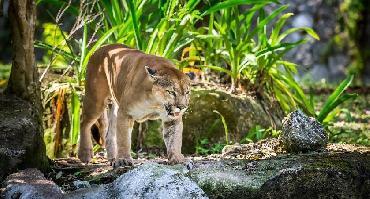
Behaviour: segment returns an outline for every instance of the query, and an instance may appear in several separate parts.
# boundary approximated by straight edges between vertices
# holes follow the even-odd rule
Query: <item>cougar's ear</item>
[[[195,73],[193,72],[186,72],[188,73],[184,73],[191,79],[189,80],[194,80],[195,76]]]
[[[155,81],[157,78],[156,73],[158,72],[153,68],[152,68],[149,66],[145,66],[145,70],[151,80]]]

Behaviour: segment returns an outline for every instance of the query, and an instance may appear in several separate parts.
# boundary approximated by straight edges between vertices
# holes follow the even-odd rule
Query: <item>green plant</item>
[[[11,65],[3,65],[1,62],[0,65],[0,89],[3,88],[5,88],[7,81],[10,75]]]
[[[228,4],[226,8],[221,8],[226,2],[219,3],[207,11],[202,15],[209,15],[209,26],[202,30],[209,35],[201,41],[202,48],[206,49],[205,54],[207,64],[205,67],[228,74],[231,78],[231,90],[238,86],[239,81],[243,81],[245,86],[250,90],[262,94],[273,94],[279,102],[284,110],[288,112],[298,106],[314,116],[314,110],[310,108],[309,103],[306,99],[303,91],[294,78],[294,75],[297,71],[295,64],[284,60],[284,55],[291,49],[307,41],[307,38],[291,43],[283,42],[288,35],[298,31],[303,31],[315,39],[319,39],[316,33],[311,28],[291,28],[281,32],[288,18],[292,16],[292,13],[288,13],[278,16],[288,7],[285,5],[281,6],[273,11],[267,16],[264,7],[269,4],[277,1],[231,1],[233,2],[254,3],[249,9],[245,10],[241,9],[233,4]],[[219,63],[224,63],[222,68]]]
[[[155,0],[151,1],[145,0],[136,1],[128,0],[114,0],[112,1],[104,0],[99,2],[99,11],[104,13],[104,32],[115,26],[119,25],[123,27],[116,30],[109,39],[109,42],[124,43],[130,46],[135,47],[147,53],[162,56],[167,58],[174,59],[180,53],[182,48],[191,43],[194,39],[195,33],[192,32],[195,21],[199,19],[199,11],[195,10],[195,6],[201,1],[197,0],[191,0],[186,2],[178,0],[171,0],[167,1]]]
[[[225,136],[225,140],[226,144],[230,144],[228,137],[228,129],[227,124],[225,120],[225,119],[221,113],[216,110],[213,110],[213,112],[218,114],[220,116],[224,129]]]
[[[354,75],[350,75],[340,83],[334,90],[326,100],[324,104],[320,109],[318,112],[314,112],[312,115],[312,113],[307,111],[308,110],[312,110],[319,109],[318,105],[314,103],[313,97],[312,93],[309,97],[302,92],[301,96],[303,100],[303,101],[307,102],[303,105],[307,107],[304,109],[305,113],[310,115],[316,118],[318,121],[326,126],[328,126],[331,121],[335,118],[335,116],[339,114],[342,110],[337,108],[338,106],[342,104],[346,101],[356,98],[358,95],[354,93],[345,93],[345,91],[351,84],[354,78]],[[299,87],[298,84],[297,87]]]
[[[278,130],[271,128],[271,127],[266,129],[261,127],[260,125],[257,125],[255,126],[249,130],[249,131],[245,136],[240,142],[243,143],[247,143],[254,142],[258,141],[262,139],[266,139],[268,137],[277,137],[279,136],[281,132]]]
[[[71,104],[72,113],[71,116],[71,126],[70,141],[72,145],[73,149],[75,149],[77,145],[78,141],[78,137],[80,129],[80,109],[81,105],[80,101],[79,96],[75,90],[72,91]]]
[[[267,4],[276,1],[269,1],[227,1],[218,3],[203,13],[202,16],[206,16],[209,15],[209,22],[208,27],[202,27],[200,31],[208,35],[203,39],[204,43],[202,44],[206,50],[205,52],[206,62],[207,62],[205,67],[228,74],[231,78],[231,90],[234,90],[239,81],[241,72],[244,68],[240,61],[250,53],[248,53],[251,42],[250,40],[252,36],[249,29],[252,21],[252,18],[255,12]],[[256,4],[248,11],[244,13],[240,13],[240,8],[237,6],[241,4]],[[223,62],[224,62],[227,67],[222,67],[218,65]]]
[[[215,144],[210,143],[208,139],[204,138],[206,139],[201,139],[197,144],[195,148],[196,148],[196,154],[202,155],[217,154],[221,153],[223,148],[224,148],[225,144],[221,143],[213,143]]]
[[[353,94],[345,93],[344,92],[350,85],[353,80],[354,77],[355,76],[351,75],[346,78],[346,79],[342,81],[339,85],[328,98],[318,114],[316,116],[319,122],[326,124],[334,117],[330,117],[330,115],[336,107],[348,100],[356,98],[358,96],[357,94]]]

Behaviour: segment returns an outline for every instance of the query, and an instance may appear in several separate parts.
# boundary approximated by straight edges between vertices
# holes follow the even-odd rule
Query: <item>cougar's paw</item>
[[[117,168],[121,166],[133,166],[133,159],[130,157],[126,158],[119,158],[115,160],[113,160],[112,164],[113,168]]]
[[[93,157],[93,149],[91,148],[80,148],[78,152],[78,157],[83,163],[87,163],[90,162]]]
[[[169,158],[169,164],[172,165],[182,163],[186,162],[185,161],[185,159],[183,155],[181,154],[172,154],[174,155],[170,155]]]
[[[183,164],[188,170],[192,170],[194,168],[194,164],[192,160],[190,159],[186,159],[183,163]]]

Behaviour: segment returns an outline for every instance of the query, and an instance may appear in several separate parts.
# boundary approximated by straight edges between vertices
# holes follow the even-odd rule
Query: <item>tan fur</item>
[[[91,134],[91,127],[102,115],[109,100],[113,100],[113,104],[109,111],[108,116],[109,120],[108,131],[105,138],[102,142],[106,144],[108,157],[112,162],[114,166],[132,164],[132,159],[130,154],[131,146],[131,132],[133,127],[134,121],[142,122],[149,119],[161,119],[163,124],[163,135],[170,163],[177,163],[181,162],[185,159],[181,153],[182,137],[182,115],[185,111],[189,102],[190,80],[187,75],[177,70],[171,62],[164,58],[145,54],[138,50],[132,49],[120,44],[112,44],[100,48],[90,58],[86,74],[85,96],[83,103],[83,107],[79,150],[78,157],[84,162],[89,162],[93,156]]]

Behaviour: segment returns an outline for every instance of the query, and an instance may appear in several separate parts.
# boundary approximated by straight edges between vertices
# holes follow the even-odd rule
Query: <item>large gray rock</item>
[[[45,149],[45,145],[43,141],[42,128],[41,130],[39,122],[35,116],[35,109],[27,102],[15,97],[2,95],[0,93],[0,161],[0,183],[6,175],[18,169],[30,168],[34,167],[36,168],[45,169],[48,165]]]
[[[289,114],[283,121],[283,127],[281,137],[282,143],[285,149],[289,152],[305,152],[318,150],[324,148],[328,142],[328,138],[323,127],[315,118],[306,116],[300,109]]]
[[[182,174],[187,171],[184,166],[172,167],[153,163],[149,163],[141,166],[124,174],[118,178],[111,184],[103,185],[90,189],[85,189],[72,192],[65,196],[65,198],[94,198],[98,199],[121,198],[146,198],[150,199],[155,198],[179,198],[184,199],[189,198],[207,198],[204,192],[200,189],[198,185],[187,177]]]
[[[7,178],[4,184],[6,187],[4,194],[5,199],[21,198],[24,199],[55,199],[62,198],[63,194],[61,190],[54,182],[47,180],[44,176],[39,170],[35,169],[26,169],[10,175]]]
[[[275,126],[280,127],[281,123],[280,122],[283,116],[280,106],[276,104],[269,104],[267,108],[259,101],[249,96],[238,96],[227,93],[223,91],[215,90],[198,89],[192,91],[189,108],[188,112],[184,115],[184,120],[183,145],[185,145],[183,149],[185,153],[193,153],[198,140],[206,138],[212,143],[225,142],[225,135],[224,128],[219,115],[214,112],[214,110],[219,112],[225,119],[229,133],[229,139],[234,143],[240,141],[245,135],[248,132],[257,125],[259,125],[264,128]]]
[[[237,160],[233,159],[217,161],[209,161],[197,162],[194,169],[190,171],[188,175],[203,189],[210,198],[249,198],[253,199],[270,198],[370,198],[370,151],[368,147],[365,152],[350,152],[344,149],[345,152],[337,152],[329,151],[325,153],[297,154],[282,154],[268,159],[260,160]]]

